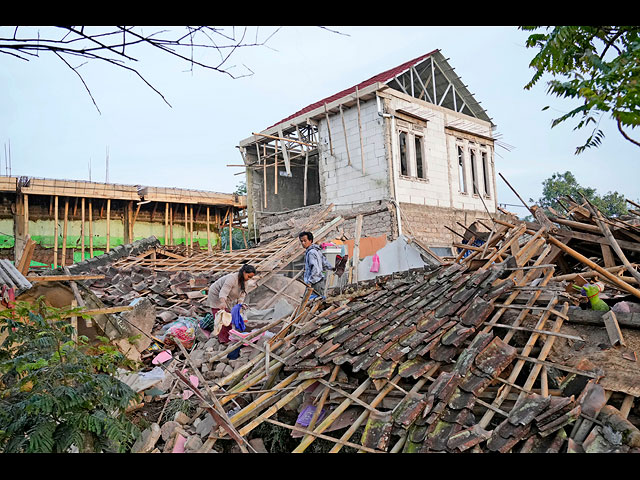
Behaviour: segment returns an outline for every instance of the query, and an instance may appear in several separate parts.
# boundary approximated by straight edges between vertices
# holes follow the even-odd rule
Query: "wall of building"
[[[390,199],[388,164],[385,142],[385,128],[383,118],[379,117],[376,98],[360,102],[360,124],[358,120],[358,109],[356,105],[349,108],[343,107],[344,124],[346,128],[346,139],[340,113],[329,115],[329,124],[323,119],[318,122],[318,130],[320,141],[320,182],[322,203],[343,206]],[[362,150],[360,140],[360,125],[362,129]],[[362,164],[362,152],[364,152],[364,175]],[[329,139],[330,131],[331,143]]]
[[[491,137],[491,125],[487,122],[470,117],[399,93],[385,95],[386,111],[393,113],[402,110],[410,110],[426,119],[426,123],[397,114],[391,120],[393,161],[398,201],[403,203],[472,211],[483,213],[487,210],[494,214],[496,207],[492,142],[480,137],[475,138],[478,145],[482,143],[489,154],[491,186],[490,195],[481,197],[473,194],[471,182],[472,175],[470,161],[465,161],[465,173],[467,181],[467,193],[461,192],[459,180],[458,161],[456,146],[461,141],[468,149],[470,134],[457,134],[451,130],[444,129],[447,125],[461,123],[475,132],[487,137]],[[426,179],[418,178],[411,162],[408,176],[401,175],[399,134],[400,130],[423,137],[424,145]],[[478,183],[481,183],[482,176],[478,176]],[[477,173],[481,175],[480,168]]]
[[[42,263],[51,264],[53,260],[55,222],[51,208],[49,196],[29,195],[29,208],[28,235],[38,244],[33,257],[33,265]],[[161,203],[155,210],[152,204],[143,204],[135,221],[133,241],[155,236],[160,244],[164,244],[165,226],[165,204]],[[13,259],[15,242],[15,228],[17,219],[15,202],[17,195],[6,193],[0,196],[0,257]],[[69,202],[66,243],[67,265],[82,260],[82,221],[80,204],[76,205],[75,198],[71,198]],[[92,215],[93,256],[106,252],[107,226],[105,200],[96,198],[93,202]],[[113,200],[111,204],[109,227],[109,249],[128,243],[125,227],[126,203]],[[206,207],[194,205],[193,242],[206,250],[207,242]],[[184,205],[173,205],[173,245],[185,244]],[[64,231],[64,200],[59,200],[58,223],[58,253],[59,263],[62,256],[62,247]],[[88,202],[86,200],[84,234],[85,251],[84,257],[89,259],[90,251],[89,216]],[[210,238],[213,246],[219,244],[220,237],[211,217],[210,230]]]

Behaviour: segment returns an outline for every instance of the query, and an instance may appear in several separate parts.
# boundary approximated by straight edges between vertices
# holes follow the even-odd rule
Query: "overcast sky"
[[[588,131],[573,131],[574,122],[551,129],[551,121],[578,104],[547,95],[544,81],[530,91],[523,90],[533,73],[528,65],[536,51],[524,47],[527,34],[514,27],[326,27],[341,33],[310,26],[280,28],[264,46],[237,49],[227,65],[237,76],[252,71],[251,75],[235,79],[223,73],[190,68],[163,55],[139,55],[138,67],[148,81],[164,95],[170,106],[134,74],[112,66],[91,62],[81,67],[82,74],[98,106],[99,113],[77,75],[53,55],[44,53],[28,62],[0,54],[0,174],[6,175],[6,153],[10,148],[11,174],[43,178],[106,181],[106,150],[109,154],[108,181],[114,183],[232,192],[245,175],[233,175],[243,170],[227,164],[241,164],[238,142],[314,102],[432,50],[439,49],[495,123],[500,140],[511,149],[496,148],[496,167],[526,202],[541,197],[543,180],[557,172],[572,171],[581,185],[596,188],[599,195],[615,190],[636,202],[640,197],[640,175],[637,167],[640,150],[622,138],[609,118],[600,123],[606,135],[603,145],[576,156],[574,150],[586,139]],[[525,215],[524,208],[506,184],[498,177],[498,201],[514,213]],[[260,27],[260,38],[267,38],[278,27]],[[0,27],[0,38],[12,34],[12,27]]]

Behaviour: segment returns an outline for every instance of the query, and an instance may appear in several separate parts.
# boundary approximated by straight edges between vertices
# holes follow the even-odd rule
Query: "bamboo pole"
[[[600,229],[609,242],[611,246],[629,273],[640,283],[640,273],[638,273],[628,260],[611,232],[611,231],[604,221],[599,211],[598,211],[587,201],[586,205],[591,213],[593,218]]]
[[[110,252],[110,217],[111,199],[107,199],[106,220],[106,252]]]
[[[354,401],[350,398],[346,398],[339,406],[335,408],[333,412],[321,422],[321,424],[312,432],[317,433],[322,433],[336,420],[338,416],[342,414]],[[294,449],[292,453],[302,453],[316,438],[309,436]],[[357,398],[368,388],[371,382],[371,378],[368,378],[353,392],[352,397]]]
[[[65,197],[65,204],[63,229],[62,250],[61,266],[64,267],[66,263],[66,244],[67,240],[68,220],[68,212],[69,202],[68,197]]]
[[[81,200],[81,260],[84,261],[85,257],[85,200],[84,196]]]
[[[209,253],[213,252],[212,251],[212,247],[210,235],[210,208],[211,207],[207,206],[206,213],[206,218],[207,238],[207,248]]]
[[[29,202],[28,195],[24,193],[24,234],[25,238],[29,237]]]
[[[574,258],[588,266],[612,282],[612,283],[640,299],[640,291],[609,272],[584,256],[550,235],[548,238],[549,242],[556,246]]]
[[[193,249],[194,228],[194,212],[192,204],[190,207],[190,248]]]
[[[53,265],[54,269],[57,268],[58,256],[58,198],[57,194],[54,198],[54,258]]]
[[[274,169],[274,194],[277,195],[278,193],[278,142],[276,139],[275,144],[275,148]]]
[[[331,132],[329,118],[326,102],[324,105],[325,114],[325,118],[327,125],[329,139],[330,153],[333,157],[334,153],[333,150]]]
[[[166,202],[165,207],[165,215],[164,236],[164,246],[168,245],[168,225],[169,219],[168,221],[169,215],[169,204],[170,203]]]
[[[173,223],[173,214],[174,210],[173,209],[173,205],[171,205],[170,210],[170,215],[169,219],[170,225],[169,223],[170,233],[170,245],[174,246],[174,242]]]
[[[93,251],[94,244],[93,233],[93,229],[92,206],[92,199],[89,199],[88,207],[89,223],[89,254],[90,258],[93,258],[94,254],[94,249]]]
[[[184,238],[185,247],[188,247],[189,232],[188,221],[188,208],[186,204],[184,206],[184,222],[185,240]]]
[[[362,133],[361,113],[359,95],[358,88],[356,85],[356,98],[358,117],[359,134],[360,140],[361,154],[362,170],[362,174],[365,175],[365,162],[364,149]]]
[[[343,112],[342,105],[339,106],[343,129],[345,144],[346,151],[348,160],[348,165],[351,166],[351,160],[348,145],[348,141],[346,129],[346,126]]]

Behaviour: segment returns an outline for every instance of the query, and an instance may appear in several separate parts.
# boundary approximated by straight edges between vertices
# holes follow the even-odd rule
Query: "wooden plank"
[[[43,276],[33,275],[29,275],[24,277],[31,283],[42,282],[65,281],[80,281],[89,280],[104,279],[106,275],[51,275]]]
[[[361,160],[362,174],[365,175],[365,162],[364,149],[362,131],[361,112],[358,87],[356,85],[356,100],[358,116],[359,136],[360,140],[361,154]]]
[[[165,204],[165,213],[164,234],[164,246],[168,245],[168,239],[169,219],[169,204],[167,201]]]
[[[57,268],[58,264],[57,265],[58,259],[58,197],[57,194],[54,198],[54,252],[53,269]]]
[[[324,103],[325,121],[326,119],[328,133],[330,150],[330,154],[333,156],[334,155],[332,141],[331,131],[329,117],[326,103]]]
[[[81,238],[81,261],[85,261],[85,199],[86,198],[82,197],[81,202],[81,234],[80,232]]]
[[[358,282],[359,250],[359,245],[361,237],[361,233],[363,220],[363,216],[361,214],[356,217],[355,235],[354,240],[353,257],[352,261],[353,269],[353,282],[356,283]]]
[[[64,217],[63,230],[62,247],[62,251],[61,266],[65,267],[66,261],[66,244],[67,240],[68,220],[69,201],[68,197],[65,197],[65,204]]]
[[[212,247],[210,233],[210,211],[209,206],[207,206],[206,211],[206,218],[207,238],[207,249],[209,253],[212,251]]]
[[[640,299],[640,291],[636,289],[616,276],[610,273],[586,257],[566,245],[550,235],[548,238],[549,242],[557,246],[577,260],[595,270],[613,283],[627,292],[630,293]]]
[[[95,315],[104,314],[121,313],[121,312],[133,310],[134,306],[122,306],[118,307],[110,307],[98,309],[94,309],[84,310],[80,311],[79,314],[84,315],[89,315],[93,316]],[[68,313],[60,318],[68,318],[74,315],[73,313]]]
[[[340,104],[339,108],[340,112],[343,129],[345,145],[346,153],[347,153],[348,165],[351,166],[351,161],[348,144],[348,138],[347,134],[345,121],[343,111],[342,104]]]
[[[29,196],[25,193],[23,198],[24,204],[24,234],[25,238],[29,236]]]
[[[110,252],[110,216],[111,198],[107,199],[106,216],[106,252]]]
[[[89,206],[88,204],[89,210],[89,252],[90,258],[93,258],[94,254],[93,230],[93,224],[92,211],[93,213],[92,204],[92,199],[89,199]]]

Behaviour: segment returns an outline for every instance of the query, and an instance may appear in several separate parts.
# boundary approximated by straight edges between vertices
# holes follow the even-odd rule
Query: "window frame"
[[[398,145],[399,176],[405,180],[425,182],[429,182],[426,141],[426,134],[421,126],[405,122],[396,126],[396,137]],[[406,157],[406,174],[403,170],[403,154],[401,136],[405,134],[406,142],[406,147],[405,151]],[[422,176],[418,176],[417,153],[416,148],[418,143],[420,149],[421,157]]]

